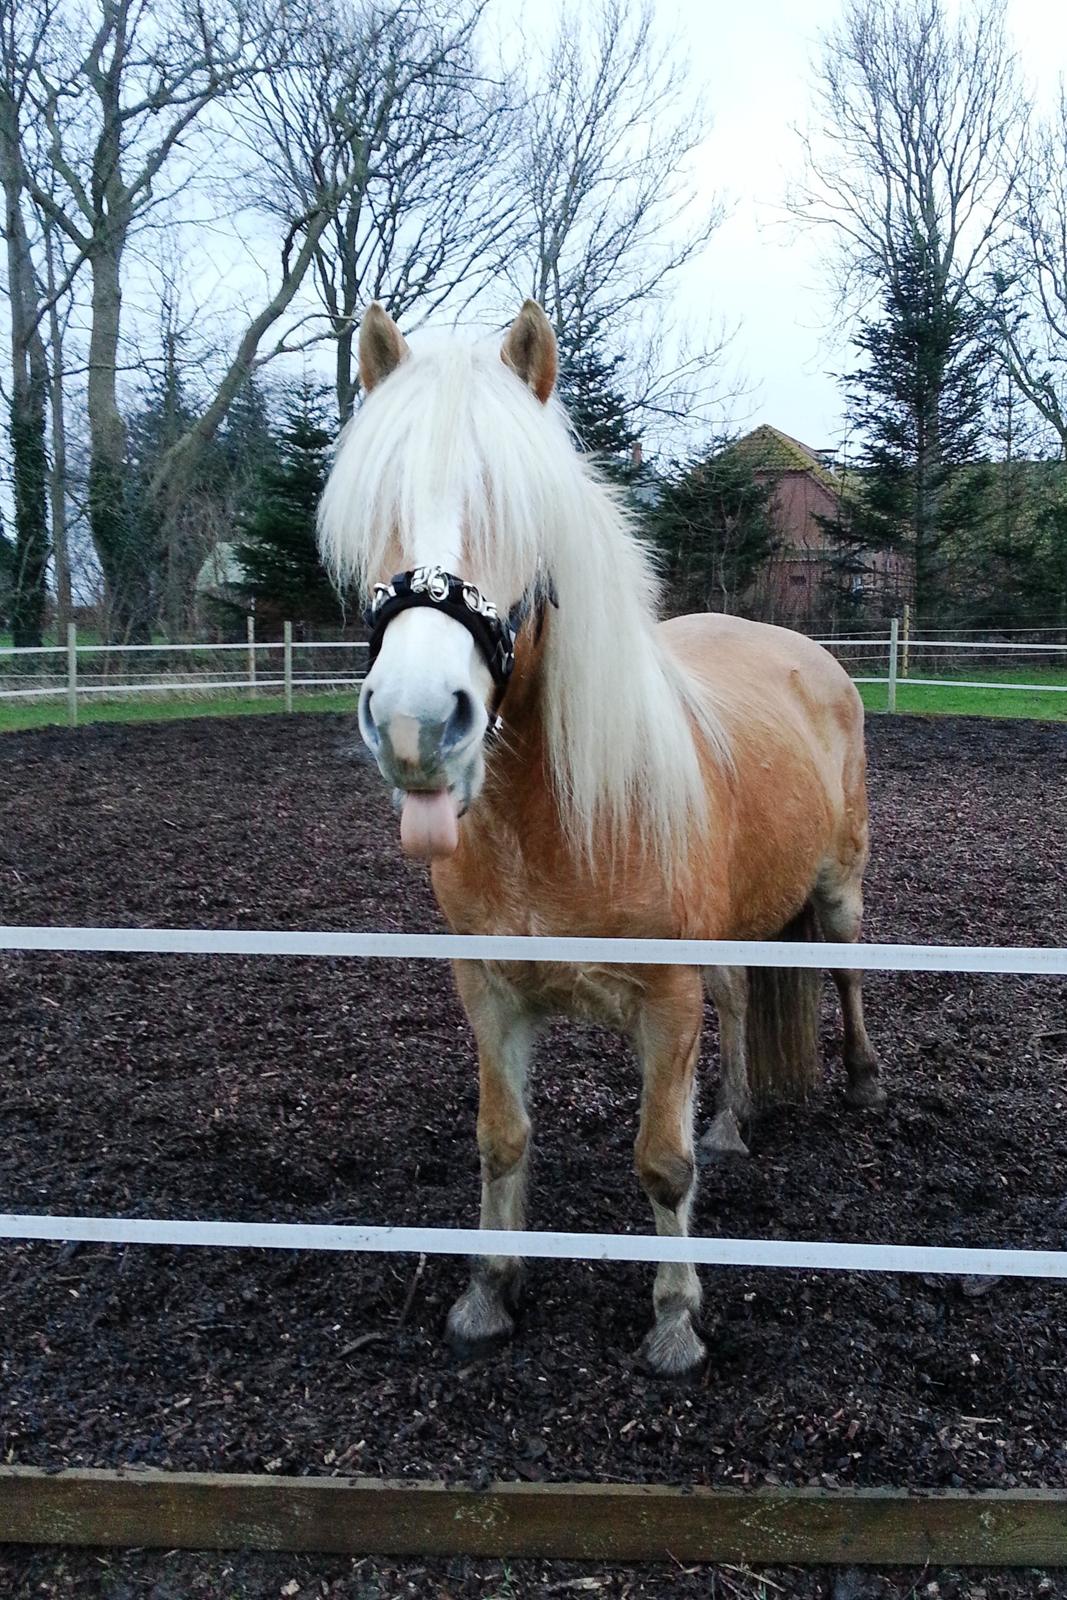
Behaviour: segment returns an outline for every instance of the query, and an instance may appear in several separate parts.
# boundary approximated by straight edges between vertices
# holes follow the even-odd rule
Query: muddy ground
[[[651,1271],[627,1265],[535,1262],[519,1338],[491,1362],[460,1364],[439,1339],[444,1315],[464,1276],[461,1262],[400,1258],[6,1244],[0,1247],[0,1454],[14,1463],[488,1478],[970,1487],[1067,1486],[1067,1289],[1053,1284],[725,1270],[704,1273],[710,1365],[698,1384],[675,1389],[639,1373],[633,1359],[650,1313]],[[0,1209],[291,1220],[471,1224],[477,1215],[472,1042],[442,964],[270,959],[0,955]],[[357,756],[346,719],[277,717],[13,734],[0,741],[0,920],[8,922],[417,930],[440,926],[424,871],[403,861],[382,782]],[[893,1099],[885,1115],[855,1115],[842,1106],[838,1019],[826,996],[826,1086],[809,1104],[765,1115],[748,1159],[704,1173],[694,1230],[770,1237],[1067,1247],[1067,1013],[1062,980],[872,975],[867,1010]],[[869,724],[874,851],[867,932],[872,940],[1067,945],[1067,728],[1047,724],[898,717]],[[605,1594],[759,1594],[743,1573],[659,1569],[607,1574],[561,1564],[354,1563],[249,1557],[99,1556],[8,1550],[0,1556],[0,1595],[545,1594],[596,1576]],[[631,1165],[638,1079],[626,1046],[607,1032],[560,1024],[542,1042],[536,1075],[537,1159],[531,1225],[610,1231],[649,1225]],[[854,1599],[925,1592],[932,1578],[777,1573],[764,1592]],[[983,1580],[939,1574],[941,1596],[1067,1594],[1067,1580],[1035,1574]],[[713,1028],[705,1045],[705,1106],[717,1065]]]

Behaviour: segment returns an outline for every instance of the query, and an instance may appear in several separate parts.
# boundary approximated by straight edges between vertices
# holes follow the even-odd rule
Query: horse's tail
[[[819,1028],[822,973],[818,970],[755,967],[748,969],[748,996],[746,1030],[746,1048],[749,1084],[754,1107],[803,1098],[817,1085],[820,1075]],[[780,939],[810,942],[820,938],[815,911],[810,903],[782,931]]]

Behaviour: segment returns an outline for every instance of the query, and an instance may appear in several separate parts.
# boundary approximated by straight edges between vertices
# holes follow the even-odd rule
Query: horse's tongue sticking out
[[[451,855],[458,847],[458,827],[455,802],[449,790],[430,792],[411,792],[406,795],[402,806],[400,828],[402,848],[407,855],[428,860]]]

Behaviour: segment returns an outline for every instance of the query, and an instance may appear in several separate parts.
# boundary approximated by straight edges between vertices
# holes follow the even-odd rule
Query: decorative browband
[[[386,584],[375,584],[371,602],[363,617],[371,631],[368,650],[368,670],[377,658],[387,625],[402,611],[421,606],[432,607],[460,623],[471,634],[482,653],[497,688],[503,690],[513,670],[516,629],[511,618],[502,619],[495,606],[483,596],[476,586],[438,567],[426,566],[397,574]]]

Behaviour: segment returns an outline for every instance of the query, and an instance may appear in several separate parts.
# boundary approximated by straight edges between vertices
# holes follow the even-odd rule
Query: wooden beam
[[[1067,1491],[916,1494],[892,1490],[767,1489],[755,1491],[584,1483],[496,1483],[482,1491],[430,1481],[93,1470],[46,1471],[0,1466],[0,1542],[209,1550],[240,1548],[350,1554],[519,1556],[638,1561],[672,1557],[688,1561],[808,1564],[1067,1566]]]

